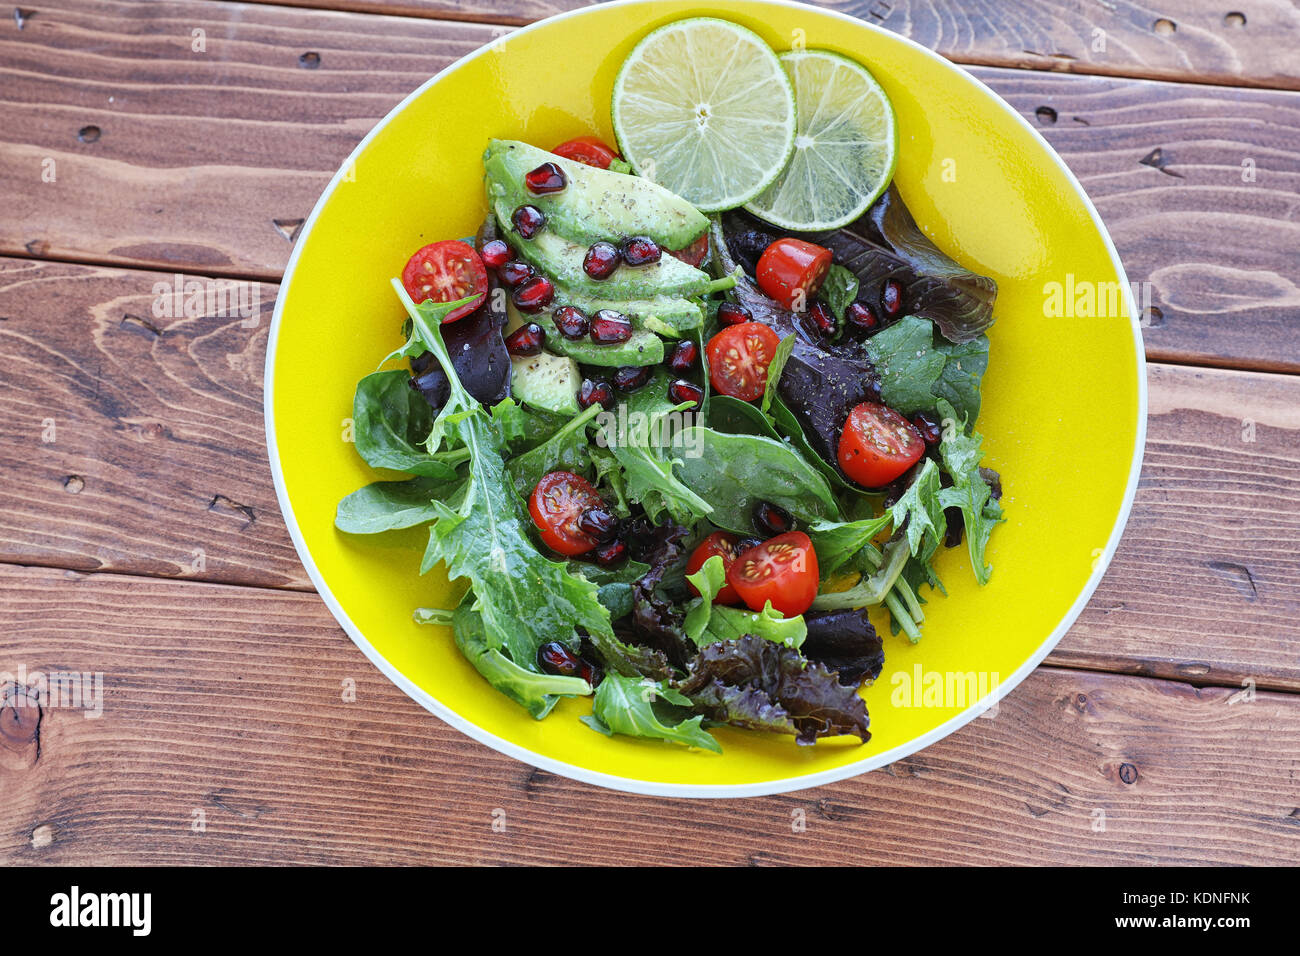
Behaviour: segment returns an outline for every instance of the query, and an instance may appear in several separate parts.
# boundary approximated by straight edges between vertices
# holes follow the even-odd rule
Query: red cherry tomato
[[[763,395],[767,381],[767,372],[780,341],[776,333],[767,325],[757,322],[746,322],[724,328],[710,339],[706,347],[709,376],[713,387],[722,394],[753,402]]]
[[[727,579],[750,609],[761,612],[767,602],[787,617],[798,615],[808,610],[817,594],[819,577],[817,558],[810,538],[804,532],[794,531],[779,535],[738,554],[728,572]]]
[[[592,550],[598,543],[595,539],[583,532],[579,524],[581,514],[591,508],[602,506],[603,502],[597,490],[582,476],[566,471],[556,471],[547,474],[539,481],[529,500],[529,510],[544,543],[554,551],[567,556],[576,556]]]
[[[564,158],[598,168],[607,169],[613,160],[618,158],[618,153],[595,136],[582,136],[567,141],[554,148],[552,152]]]
[[[803,311],[811,309],[817,293],[831,265],[832,252],[828,249],[795,238],[782,238],[770,244],[760,257],[756,266],[756,281],[763,292],[787,308]]]
[[[867,487],[881,487],[895,480],[920,459],[925,449],[925,441],[914,425],[897,412],[881,404],[867,402],[856,406],[848,416],[838,446],[838,461],[845,473],[856,482]]]
[[[452,322],[475,311],[486,298],[488,283],[486,268],[476,250],[460,240],[448,240],[425,245],[408,260],[402,274],[403,285],[414,302],[419,304],[427,300],[438,302],[451,302],[474,295],[474,301],[457,308],[444,317],[443,323]]]
[[[723,531],[715,531],[705,538],[693,551],[687,563],[686,570],[687,575],[695,574],[709,558],[716,555],[721,557],[724,565],[724,573],[729,570],[736,556],[736,546],[739,540],[736,535]],[[735,589],[729,584],[724,584],[715,596],[712,603],[728,605],[739,603],[740,598]],[[693,594],[699,595],[698,589],[688,581],[688,586]]]
[[[704,263],[709,253],[709,239],[707,233],[689,245],[679,250],[667,250],[670,255],[691,266],[698,268]]]

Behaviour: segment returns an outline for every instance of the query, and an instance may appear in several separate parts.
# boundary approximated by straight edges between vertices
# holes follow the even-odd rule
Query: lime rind
[[[797,121],[794,87],[774,51],[755,33],[730,21],[703,17],[676,21],[652,31],[637,44],[622,65],[614,85],[611,109],[614,130],[623,154],[634,170],[681,195],[705,213],[744,206],[775,182],[793,154]]]
[[[825,50],[800,50],[781,53],[778,58],[791,79],[800,108],[795,149],[783,173],[763,192],[744,206],[748,211],[781,228],[796,231],[819,231],[840,228],[858,219],[879,197],[893,177],[899,151],[896,115],[883,89],[864,66],[842,55]]]

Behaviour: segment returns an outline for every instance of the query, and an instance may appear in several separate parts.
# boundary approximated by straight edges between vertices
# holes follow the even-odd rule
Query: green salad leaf
[[[801,646],[807,634],[807,625],[801,615],[788,618],[772,607],[770,600],[760,612],[713,604],[714,599],[725,583],[724,565],[721,556],[715,555],[706,560],[697,572],[685,577],[699,592],[699,596],[687,603],[684,627],[685,634],[697,647],[722,640],[734,640],[746,635],[752,635],[796,649]]]
[[[780,377],[797,341],[796,333],[792,333],[780,340],[768,369],[764,392],[761,400],[760,411],[766,417],[777,393]]]
[[[688,707],[691,701],[664,683],[609,673],[596,689],[591,716],[580,718],[592,729],[606,735],[619,734],[674,742],[721,754],[721,747],[713,736],[702,729],[703,716],[681,719],[669,712],[672,707]]]
[[[361,379],[355,393],[353,409],[353,430],[357,452],[369,465],[447,481],[456,479],[456,466],[469,458],[461,449],[431,455],[423,444],[434,422],[433,410],[425,399],[409,386],[410,375],[406,370],[396,369],[372,373]]]
[[[956,507],[961,510],[971,565],[978,583],[983,585],[988,582],[992,569],[986,564],[985,551],[993,528],[1004,519],[1000,502],[992,498],[991,488],[980,472],[980,464],[983,457],[982,436],[977,432],[965,433],[964,429],[954,429],[940,444],[939,449],[944,468],[952,479],[952,485],[939,491],[938,496],[941,507]],[[940,410],[946,415],[955,416],[955,411],[944,403]]]
[[[340,501],[336,511],[335,526],[341,531],[353,534],[370,534],[411,527],[436,520],[437,512],[433,504],[436,499],[448,499],[459,493],[461,484],[468,479],[458,478],[447,481],[440,478],[418,477],[404,481],[388,481],[374,482],[348,495]]]
[[[973,424],[980,410],[980,383],[988,363],[988,338],[982,334],[964,344],[956,345],[948,342],[938,335],[932,322],[916,316],[906,316],[867,340],[866,349],[881,378],[882,398],[885,404],[907,416],[919,411],[936,411],[940,400],[948,402],[961,419]]]
[[[562,470],[581,474],[591,465],[591,455],[585,426],[600,413],[599,405],[593,404],[563,426],[544,442],[530,450],[509,460],[507,466],[516,490],[521,497],[527,498],[543,476],[553,471]]]
[[[847,308],[857,299],[860,283],[856,274],[839,264],[832,264],[829,269],[816,296],[828,306],[838,321],[843,322]]]

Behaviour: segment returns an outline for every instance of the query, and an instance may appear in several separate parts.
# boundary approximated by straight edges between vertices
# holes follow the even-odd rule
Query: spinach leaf
[[[677,715],[668,713],[666,705],[688,706],[691,701],[664,683],[608,674],[595,692],[591,716],[581,718],[589,727],[608,736],[615,733],[680,743],[721,754],[721,747],[713,736],[701,728],[703,717],[698,716],[673,722]]]
[[[860,496],[866,493],[862,488],[849,482],[841,473],[837,466],[820,455],[810,442],[801,423],[778,392],[770,409],[770,416],[779,437],[789,442],[804,458],[818,469],[832,486],[842,491],[847,491]]]
[[[843,322],[847,309],[857,298],[860,283],[858,277],[850,270],[837,263],[831,265],[816,296],[828,306],[838,321]]]
[[[526,530],[531,521],[512,483],[502,455],[502,441],[486,411],[451,374],[452,364],[436,326],[428,326],[397,280],[393,284],[425,343],[452,380],[448,399],[435,422],[430,438],[443,442],[455,442],[471,458],[469,478],[454,499],[433,504],[439,518],[432,526],[421,569],[424,573],[442,561],[450,578],[468,577],[489,647],[502,649],[514,663],[532,671],[540,645],[572,634],[576,626],[594,637],[613,636],[608,610],[599,603],[596,584],[570,573],[564,563],[546,559],[532,544]]]
[[[591,463],[586,429],[586,425],[601,412],[599,405],[593,404],[570,421],[542,444],[525,453],[510,460],[507,464],[516,492],[527,499],[543,476],[553,471],[563,470],[581,474],[587,470]]]
[[[768,602],[762,612],[757,612],[713,604],[713,599],[726,581],[722,557],[715,555],[707,560],[696,573],[686,577],[694,585],[701,595],[687,604],[684,630],[687,636],[699,647],[720,640],[734,640],[749,634],[796,649],[802,644],[808,630],[802,616],[787,618]]]
[[[881,392],[884,403],[906,415],[921,411],[936,411],[939,401],[946,401],[968,422],[973,423],[980,410],[979,386],[988,362],[988,339],[983,335],[960,345],[953,345],[936,336],[933,324],[929,320],[914,316],[907,316],[867,340],[866,347],[881,378]]]
[[[438,478],[417,477],[406,481],[375,482],[361,488],[342,499],[337,507],[335,526],[341,531],[353,534],[371,534],[391,530],[406,528],[436,520],[437,514],[432,503],[435,499],[445,500],[456,495],[465,479],[458,478],[448,482]]]
[[[709,520],[720,527],[743,534],[751,534],[753,507],[762,500],[777,505],[804,521],[840,517],[839,508],[825,478],[796,452],[781,442],[755,435],[727,435],[702,426],[693,426],[682,431],[675,439],[674,450],[679,446],[690,451],[679,459],[682,482],[710,505]]]
[[[468,596],[452,615],[453,636],[457,646],[465,657],[493,687],[528,710],[533,717],[540,720],[549,714],[561,696],[584,696],[593,693],[590,684],[582,678],[545,674],[526,669],[504,655],[489,637],[480,614],[472,605]]]
[[[353,416],[355,443],[359,455],[372,467],[390,469],[446,481],[455,480],[457,465],[468,457],[461,451],[432,455],[425,450],[424,444],[433,426],[433,412],[425,399],[408,385],[411,377],[404,369],[371,373],[360,380],[354,397]]]

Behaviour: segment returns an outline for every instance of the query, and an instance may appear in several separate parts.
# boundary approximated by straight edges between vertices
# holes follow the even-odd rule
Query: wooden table
[[[1300,857],[1300,46],[1300,9],[1286,0],[1017,0],[849,0],[834,6],[909,36],[966,65],[1040,128],[1079,176],[1109,227],[1132,279],[1149,282],[1150,437],[1135,509],[1118,556],[1086,612],[1044,665],[1007,698],[997,719],[980,721],[886,770],[806,792],[744,801],[676,801],[615,794],[534,770],[470,741],[411,702],[361,657],[311,589],[276,507],[262,431],[261,378],[271,303],[297,231],[333,171],[376,120],[431,74],[512,26],[580,4],[579,0],[290,0],[292,7],[194,0],[24,0],[0,31],[0,671],[103,672],[107,705],[97,721],[68,708],[16,707],[12,682],[0,718],[0,863],[804,863],[1295,863]],[[151,288],[177,274],[261,280],[264,313],[254,329],[227,318],[154,319]]]

